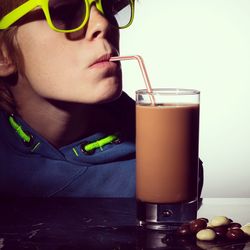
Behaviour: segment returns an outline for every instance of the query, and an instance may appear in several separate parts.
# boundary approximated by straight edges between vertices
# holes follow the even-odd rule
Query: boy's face
[[[116,99],[120,95],[122,88],[121,70],[119,64],[114,62],[109,62],[109,57],[117,54],[119,39],[119,33],[118,29],[112,27],[104,17],[98,11],[95,6],[92,6],[89,21],[82,30],[74,33],[65,34],[56,32],[50,29],[45,20],[39,20],[26,23],[20,26],[17,31],[16,40],[23,56],[24,64],[23,70],[19,78],[19,90],[27,91],[37,97],[44,99],[49,99],[63,101],[86,103],[101,103],[110,101]]]

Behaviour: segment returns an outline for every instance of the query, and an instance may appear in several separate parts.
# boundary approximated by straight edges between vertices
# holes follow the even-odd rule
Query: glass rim
[[[147,89],[140,89],[136,91],[136,95],[140,95],[138,94],[144,95],[148,94],[153,95],[199,95],[200,93],[200,91],[199,90],[184,88],[153,88],[151,93],[149,93]]]

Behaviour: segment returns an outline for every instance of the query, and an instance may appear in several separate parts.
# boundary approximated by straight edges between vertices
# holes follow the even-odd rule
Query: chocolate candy
[[[209,221],[207,218],[202,217],[198,219],[203,220],[205,220],[207,224]]]
[[[213,241],[216,237],[216,232],[215,234],[214,230],[210,229],[204,229],[200,230],[196,235],[196,237],[198,240],[207,241]]]
[[[184,224],[180,226],[177,230],[177,234],[180,236],[187,236],[192,234],[191,230],[190,229],[190,225],[188,224]]]
[[[244,238],[245,236],[244,232],[239,228],[231,228],[233,229],[229,229],[226,235],[227,238],[232,241],[240,240]]]
[[[210,223],[212,227],[216,227],[220,226],[227,225],[230,223],[230,219],[226,218],[228,217],[222,216],[217,216],[213,217]]]
[[[245,233],[246,236],[250,237],[250,224],[248,224],[242,227],[241,226],[241,230]]]
[[[203,229],[205,229],[207,226],[207,221],[205,219],[202,218],[194,220],[189,223],[190,225],[190,229],[192,233],[196,233]]]
[[[215,227],[211,228],[215,231],[217,237],[220,238],[225,238],[228,230],[228,227],[226,226],[218,226],[220,227]]]
[[[240,223],[232,222],[228,225],[228,228],[241,228],[242,227]]]
[[[230,219],[224,216],[216,216],[210,221],[205,218],[200,218],[191,221],[180,226],[177,231],[178,236],[196,236],[197,239],[201,241],[212,241],[216,239],[225,240],[235,241],[245,239],[250,236],[250,223],[242,227],[240,223],[234,222]]]

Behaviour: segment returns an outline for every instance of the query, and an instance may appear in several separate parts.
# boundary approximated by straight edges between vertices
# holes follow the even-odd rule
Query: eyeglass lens
[[[111,24],[118,27],[123,27],[127,25],[129,23],[132,16],[132,8],[131,1],[129,0],[103,0],[102,3],[103,8],[105,15]]]
[[[82,0],[49,0],[49,9],[51,20],[55,28],[62,30],[69,30],[77,28],[82,24],[86,16],[86,1]],[[130,0],[102,0],[103,11],[105,16],[111,24],[117,27],[122,27],[128,24],[131,18],[132,12],[132,8]]]
[[[50,0],[49,3],[49,11],[51,19],[52,22],[55,28],[62,30],[69,30],[77,28],[83,23],[85,15],[86,15],[86,9],[85,2],[82,0]]]

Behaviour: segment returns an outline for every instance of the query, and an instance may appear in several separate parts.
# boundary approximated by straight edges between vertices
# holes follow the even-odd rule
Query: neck
[[[115,132],[112,128],[112,119],[114,119],[108,109],[104,107],[106,105],[87,105],[72,103],[63,103],[51,101],[42,103],[40,101],[38,105],[31,105],[28,103],[19,108],[18,112],[23,119],[37,132],[47,140],[54,146],[58,148],[69,144],[81,138],[83,138],[98,132],[104,132],[111,133]]]
[[[129,119],[126,117],[120,104],[116,103],[112,104],[94,105],[86,105],[82,104],[61,102],[49,100],[36,95],[30,87],[25,88],[24,84],[20,85],[18,84],[12,88],[12,92],[17,103],[17,110],[19,114],[33,129],[47,140],[53,145],[58,148],[72,143],[77,140],[91,135],[98,132],[103,132],[107,134],[111,134],[118,131],[118,127],[121,125],[125,126],[124,122],[128,122]]]

